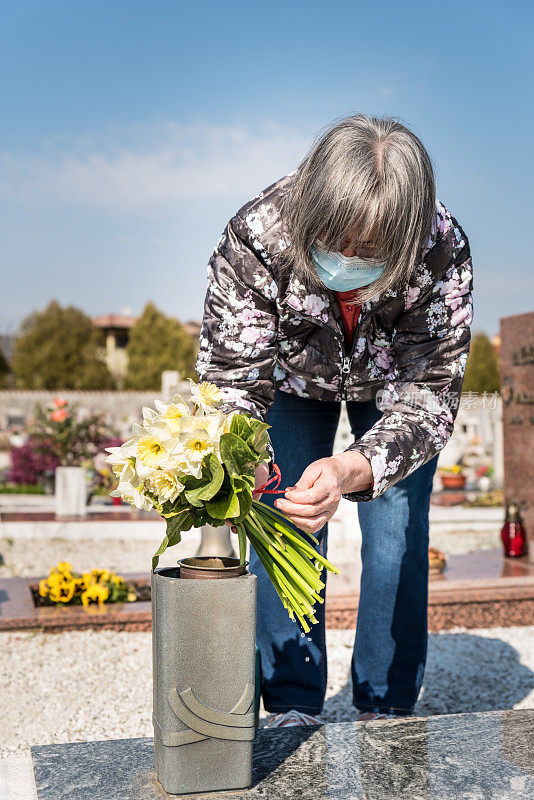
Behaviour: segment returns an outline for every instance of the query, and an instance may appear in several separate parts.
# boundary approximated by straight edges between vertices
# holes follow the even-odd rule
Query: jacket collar
[[[310,292],[305,286],[292,272],[285,291],[279,298],[279,303],[290,313],[295,313],[304,318],[313,322],[318,325],[332,329],[337,336],[344,339],[344,327],[338,301],[335,292],[325,287],[320,291]],[[395,295],[388,292],[386,297],[376,297],[363,304],[360,317],[360,321],[367,315],[375,312],[390,302],[394,301]]]

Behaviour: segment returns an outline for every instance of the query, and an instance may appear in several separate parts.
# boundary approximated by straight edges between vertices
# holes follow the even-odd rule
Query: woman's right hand
[[[270,465],[262,463],[256,468],[255,475],[255,489],[258,487],[263,485],[267,480],[269,476],[270,472]],[[232,532],[237,534],[237,530],[236,526],[231,523],[231,520],[224,520],[228,526],[230,526]],[[254,500],[260,500],[262,495],[259,493],[254,495]]]

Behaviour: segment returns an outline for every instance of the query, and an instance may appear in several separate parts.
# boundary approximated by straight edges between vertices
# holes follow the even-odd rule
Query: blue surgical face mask
[[[311,252],[312,259],[318,276],[325,286],[334,291],[342,292],[365,287],[379,278],[384,271],[385,263],[369,259],[365,260],[358,257],[347,257],[339,252],[325,250],[320,245],[311,245]]]

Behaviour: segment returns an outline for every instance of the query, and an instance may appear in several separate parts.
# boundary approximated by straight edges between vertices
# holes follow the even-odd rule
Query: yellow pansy
[[[132,602],[137,600],[137,595],[134,593],[136,592],[129,592],[127,596],[127,600],[128,602]]]
[[[64,581],[53,586],[50,591],[49,597],[54,602],[69,603],[73,596],[75,589],[75,582],[71,580],[69,581]]]
[[[91,570],[91,574],[98,582],[107,583],[110,579],[110,572],[105,569],[101,569],[95,568]]]
[[[70,576],[72,570],[72,566],[70,563],[66,562],[59,562],[56,566],[57,571],[63,574],[66,574]]]
[[[42,579],[39,583],[39,592],[40,596],[45,597],[48,595],[49,591],[48,582],[47,584],[47,579]]]
[[[106,601],[109,595],[109,591],[107,587],[102,584],[94,583],[89,586],[81,595],[82,604],[86,607],[92,602],[97,602],[100,606]]]
[[[57,572],[51,572],[47,580],[48,584],[50,588],[55,587],[59,585],[64,581],[64,577],[61,573]]]

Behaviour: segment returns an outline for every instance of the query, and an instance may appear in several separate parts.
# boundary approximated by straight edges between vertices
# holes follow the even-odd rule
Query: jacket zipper
[[[347,378],[350,373],[357,341],[356,331],[354,331],[352,344],[350,352],[348,355],[344,352],[344,337],[343,340],[343,351],[341,371],[340,392],[341,400],[345,400],[344,393],[345,385]],[[372,309],[373,314],[388,303],[388,299],[387,299],[377,303],[376,307]],[[361,320],[361,310],[358,319],[358,327],[359,327]]]
[[[345,354],[345,338],[344,333],[340,333],[337,329],[321,321],[310,317],[311,321],[313,321],[321,327],[332,332],[337,339],[340,346],[340,350],[342,355],[340,384],[339,389],[341,400],[344,400],[343,393],[346,377],[350,372],[351,363],[356,343],[356,337],[354,337],[350,355]]]
[[[345,399],[343,395],[347,377],[350,372],[356,344],[357,338],[354,334],[350,355],[345,353],[345,340],[344,333],[318,319],[304,313],[298,312],[300,316],[313,322],[323,328],[332,332],[339,342],[342,354],[342,358],[339,391],[341,400]],[[372,309],[374,313],[388,303],[387,299],[377,303],[376,307]],[[361,319],[361,313],[359,319]]]
[[[345,385],[347,378],[350,373],[356,345],[357,339],[355,331],[353,335],[353,340],[351,350],[349,354],[344,354],[343,357],[341,372],[340,388],[340,392],[341,400],[345,400],[344,393]]]

